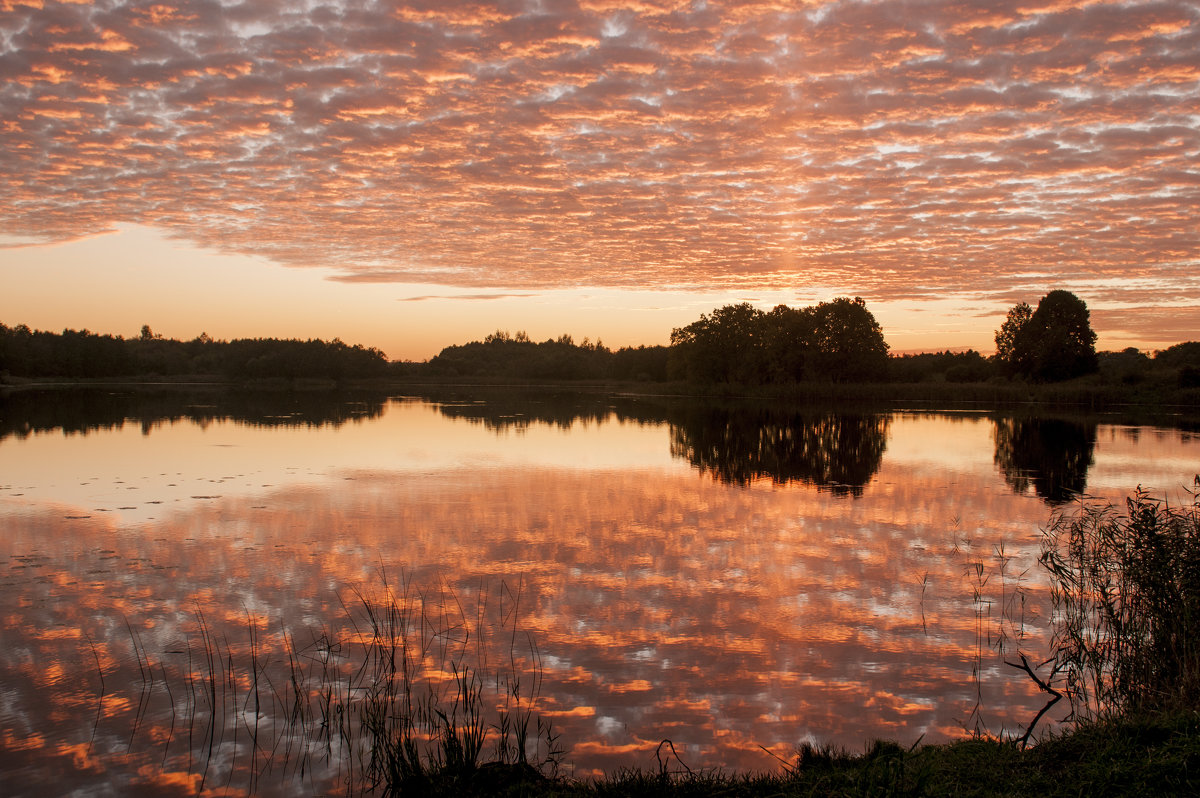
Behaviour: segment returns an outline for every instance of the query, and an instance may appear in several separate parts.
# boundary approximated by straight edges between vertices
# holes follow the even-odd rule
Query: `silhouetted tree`
[[[14,340],[15,336],[15,332],[5,324],[0,323],[0,378],[12,375],[12,369],[16,356],[17,346]]]
[[[1096,335],[1090,327],[1089,312],[1084,302],[1072,293],[1064,290],[1053,290],[1040,300],[1036,309],[1026,318],[1028,306],[1023,303],[1010,310],[1005,322],[996,333],[997,359],[1009,374],[1025,376],[1038,381],[1060,381],[1095,372],[1099,368],[1095,347]]]
[[[1025,355],[1022,343],[1022,335],[1033,314],[1033,308],[1022,301],[1009,310],[1005,320],[995,334],[996,352],[996,360],[1007,375],[1012,376],[1022,372],[1027,365],[1021,361]]]
[[[1156,352],[1154,359],[1155,367],[1177,368],[1190,367],[1200,368],[1200,342],[1191,341],[1173,345],[1167,349]]]
[[[767,314],[746,303],[721,307],[687,326],[673,330],[669,365],[674,378],[707,383],[729,382],[750,384],[817,379],[840,381],[882,380],[887,372],[888,348],[879,325],[861,298],[841,298],[797,311],[781,304]]]
[[[850,299],[842,297],[827,303],[819,303],[814,310],[816,365],[820,373],[837,382],[881,381],[885,378],[888,364],[888,349],[881,328],[861,297]]]
[[[760,381],[763,351],[765,343],[764,314],[748,303],[720,307],[684,328],[677,328],[671,333],[673,375],[690,381],[708,383],[733,382],[739,383]]]
[[[784,305],[778,305],[764,317],[764,345],[762,382],[797,382],[812,378],[815,367],[814,354],[817,349],[817,318],[813,308],[794,309]]]
[[[1026,328],[1032,351],[1033,377],[1049,381],[1065,379],[1095,372],[1098,367],[1095,345],[1097,336],[1090,326],[1090,315],[1085,303],[1069,291],[1055,290],[1047,294],[1039,303]]]
[[[1172,346],[1155,354],[1153,365],[1156,370],[1167,373],[1177,387],[1186,389],[1200,387],[1200,342],[1190,341]]]

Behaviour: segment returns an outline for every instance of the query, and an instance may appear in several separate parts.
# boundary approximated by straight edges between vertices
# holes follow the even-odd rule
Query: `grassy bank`
[[[1200,714],[1194,712],[1153,715],[1081,725],[1073,731],[1024,750],[1012,741],[977,739],[905,749],[889,742],[877,742],[862,754],[806,749],[780,773],[759,775],[685,770],[668,757],[659,772],[630,771],[587,782],[546,778],[527,771],[486,766],[424,785],[423,793],[430,795],[558,796],[576,798],[622,796],[936,796],[1082,796],[1193,795],[1200,792]]]
[[[1105,380],[1095,375],[1065,382],[1042,384],[998,379],[985,382],[947,382],[943,381],[840,383],[825,381],[748,385],[729,383],[652,382],[609,380],[524,380],[507,378],[417,377],[388,379],[387,385],[417,390],[457,387],[518,388],[544,387],[583,392],[597,391],[643,395],[731,399],[767,399],[809,404],[853,401],[858,403],[922,405],[984,409],[1039,408],[1084,412],[1145,411],[1200,416],[1200,388],[1181,388],[1173,384],[1145,382],[1133,384]]]

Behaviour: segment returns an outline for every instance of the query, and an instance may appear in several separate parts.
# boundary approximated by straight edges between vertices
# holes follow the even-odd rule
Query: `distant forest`
[[[0,323],[0,376],[36,378],[98,378],[212,376],[233,380],[316,378],[338,380],[386,376],[390,366],[381,350],[348,345],[337,339],[331,342],[318,340],[244,339],[217,341],[203,334],[189,341],[165,339],[144,325],[139,336],[131,338],[67,329],[60,333],[32,330],[23,324],[12,328]]]
[[[1050,291],[1035,307],[1022,303],[1012,308],[996,333],[997,353],[989,358],[973,351],[891,355],[880,327],[862,299],[840,298],[801,309],[781,305],[764,312],[747,303],[719,307],[687,326],[672,331],[670,346],[606,347],[601,341],[576,343],[569,334],[537,343],[524,332],[496,331],[482,340],[447,347],[427,362],[389,362],[382,351],[339,341],[276,339],[215,340],[204,334],[188,341],[165,339],[146,326],[133,338],[68,329],[58,333],[0,325],[0,379],[213,378],[235,381],[316,379],[338,381],[385,378],[445,380],[678,382],[696,385],[780,385],[806,383],[1048,383],[1081,377],[1099,384],[1165,389],[1200,388],[1200,342],[1184,342],[1150,355],[1131,347],[1119,352],[1097,352],[1085,304],[1067,291]]]

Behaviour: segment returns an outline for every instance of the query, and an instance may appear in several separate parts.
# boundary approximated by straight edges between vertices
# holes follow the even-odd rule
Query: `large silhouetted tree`
[[[1030,313],[1028,305],[1021,303],[1010,310],[1006,319],[996,334],[997,359],[1010,376],[1020,375],[1039,381],[1060,381],[1095,372],[1099,368],[1095,347],[1096,335],[1090,326],[1089,312],[1084,302],[1072,293],[1064,290],[1053,290],[1040,300],[1036,309]]]
[[[709,315],[702,314],[700,319],[685,327],[674,329],[671,334],[673,375],[690,381],[710,383],[727,382],[761,382],[761,368],[765,342],[764,313],[747,303],[718,307]]]
[[[808,380],[861,381],[885,378],[888,364],[888,348],[881,329],[861,298],[841,298],[796,310],[780,304],[767,314],[746,303],[721,307],[688,326],[672,330],[670,364],[673,377],[696,382],[766,383]]]
[[[852,299],[841,297],[827,303],[820,303],[813,310],[816,325],[816,364],[820,373],[836,382],[855,382],[884,379],[888,366],[888,346],[884,339],[881,327],[860,297]]]

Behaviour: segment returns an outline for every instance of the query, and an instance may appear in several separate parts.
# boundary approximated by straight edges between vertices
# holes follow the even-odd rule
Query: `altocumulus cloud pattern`
[[[421,281],[473,286],[756,287],[803,283],[853,286],[883,300],[967,294],[1003,298],[1006,279],[1082,280],[1134,302],[1170,286],[1177,300],[1200,297],[1196,276],[1200,234],[1200,6],[1192,2],[1075,2],[1071,0],[903,0],[899,2],[520,0],[509,2],[74,1],[0,0],[0,233],[42,241],[66,240],[111,229],[121,222],[157,225],[205,246],[266,256],[284,264],[333,266],[344,281]]]

